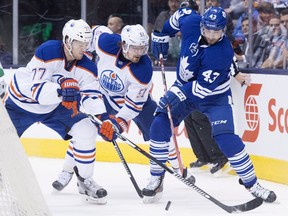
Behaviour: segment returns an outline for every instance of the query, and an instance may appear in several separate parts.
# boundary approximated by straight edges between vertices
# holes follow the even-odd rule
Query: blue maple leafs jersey
[[[189,90],[188,95],[194,102],[207,99],[206,97],[226,94],[230,94],[230,69],[234,54],[230,41],[224,36],[216,43],[209,46],[201,35],[200,26],[201,16],[189,8],[181,8],[173,14],[165,23],[161,32],[172,36],[179,31],[182,33],[182,41],[178,64],[177,67],[177,79],[176,83],[183,85],[187,83],[192,87]]]

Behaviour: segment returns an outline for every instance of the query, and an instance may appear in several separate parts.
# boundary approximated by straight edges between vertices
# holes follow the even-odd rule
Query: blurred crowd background
[[[33,55],[36,48],[42,43],[47,40],[54,39],[62,39],[62,29],[64,24],[72,18],[77,19],[81,18],[87,21],[89,25],[93,26],[98,25],[106,25],[116,33],[120,33],[123,26],[127,24],[143,24],[149,35],[154,30],[161,31],[164,21],[170,17],[179,7],[184,0],[63,0],[59,1],[53,0],[0,0],[0,61],[4,67],[14,65],[26,65]],[[288,0],[195,0],[199,7],[199,13],[203,13],[204,9],[213,5],[223,7],[227,14],[228,24],[226,33],[232,43],[240,68],[252,68],[287,69],[288,47],[287,37],[288,27]],[[177,34],[170,42],[169,58],[165,65],[169,66],[176,66],[179,51],[181,42],[181,35]]]

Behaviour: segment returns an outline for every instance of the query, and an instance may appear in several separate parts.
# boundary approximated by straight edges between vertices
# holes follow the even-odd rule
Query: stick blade
[[[257,198],[254,199],[242,204],[233,206],[227,206],[223,207],[223,209],[230,213],[233,213],[244,212],[252,210],[262,205],[263,204],[263,200],[262,199],[257,197]]]

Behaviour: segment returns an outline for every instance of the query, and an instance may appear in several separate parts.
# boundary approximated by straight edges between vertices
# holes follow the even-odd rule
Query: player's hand
[[[251,78],[250,74],[239,72],[235,77],[235,78],[241,85],[241,86],[245,85],[250,86],[251,84]]]
[[[163,97],[161,97],[158,105],[161,109],[165,109],[167,106],[171,106],[172,107],[179,103],[187,98],[185,94],[180,88],[181,87],[176,86],[172,86]]]
[[[59,89],[58,94],[62,96],[62,105],[68,109],[73,109],[73,113],[72,117],[78,113],[78,109],[80,97],[80,90],[78,82],[75,79],[71,78],[62,78],[60,81],[60,83],[61,89]]]
[[[116,132],[121,134],[122,132],[127,131],[128,123],[123,119],[119,117],[118,118],[112,115],[103,114],[97,117],[102,121],[102,125],[100,126],[99,133],[103,139],[109,142],[116,139],[117,137],[117,136]]]
[[[151,46],[152,52],[154,56],[158,61],[159,59],[160,54],[164,55],[163,56],[163,60],[167,60],[169,45],[169,41],[170,37],[169,35],[157,32],[154,31],[151,35]]]

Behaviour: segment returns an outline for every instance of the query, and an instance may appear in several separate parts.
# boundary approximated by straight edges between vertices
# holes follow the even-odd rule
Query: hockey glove
[[[61,97],[62,95],[62,105],[68,109],[73,109],[73,113],[71,117],[73,117],[77,114],[78,114],[79,105],[80,95],[80,90],[78,82],[75,79],[71,78],[62,78],[60,81],[61,90],[60,88],[58,91],[58,93]]]
[[[99,133],[104,140],[110,142],[113,140],[114,140],[118,137],[117,136],[116,132],[121,134],[122,132],[127,131],[128,123],[123,119],[119,117],[118,118],[112,115],[103,114],[97,117],[102,121],[102,125],[100,126]]]
[[[180,86],[172,86],[162,98],[161,96],[158,106],[162,109],[166,109],[167,106],[170,106],[171,108],[177,104],[187,99],[186,95],[183,92]]]
[[[152,52],[154,56],[158,61],[159,59],[160,54],[164,55],[163,56],[163,60],[167,60],[169,46],[169,42],[170,36],[166,34],[157,32],[154,31],[151,35],[151,44]]]

